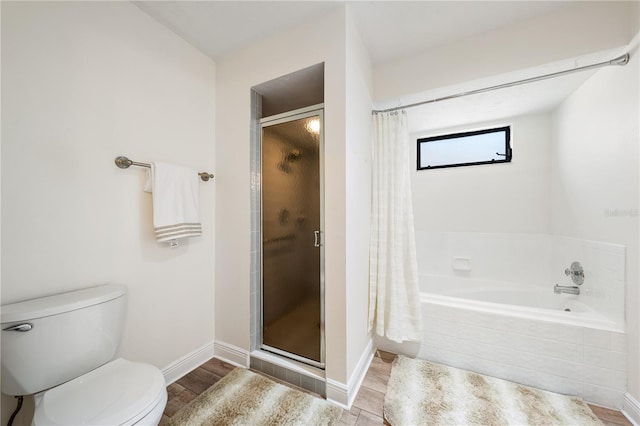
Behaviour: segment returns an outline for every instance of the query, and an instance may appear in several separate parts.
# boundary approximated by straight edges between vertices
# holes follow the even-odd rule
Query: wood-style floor
[[[396,355],[379,351],[374,358],[368,371],[354,403],[350,411],[344,411],[340,421],[340,425],[382,425],[387,424],[383,419],[383,402],[391,370],[391,364]],[[160,425],[166,424],[171,416],[205,390],[233,370],[234,366],[214,358],[208,361],[174,383],[168,386],[168,401]],[[630,422],[618,411],[590,405],[591,409],[605,426],[632,426]],[[308,393],[309,392],[272,377],[269,377],[275,381]]]

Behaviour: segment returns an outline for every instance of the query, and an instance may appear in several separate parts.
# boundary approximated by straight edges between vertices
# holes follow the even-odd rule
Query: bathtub
[[[451,277],[421,276],[421,300],[423,323],[423,339],[419,345],[378,342],[380,348],[410,355],[555,392],[580,396],[586,401],[613,408],[621,409],[626,388],[626,335],[622,327],[581,301],[580,296],[554,294],[552,284],[545,288]]]
[[[624,327],[614,321],[583,302],[580,296],[554,293],[552,284],[547,288],[538,286],[454,277],[422,275],[420,279],[421,297],[423,302],[510,316],[512,317],[529,319],[533,321],[542,321],[617,332],[624,332]]]

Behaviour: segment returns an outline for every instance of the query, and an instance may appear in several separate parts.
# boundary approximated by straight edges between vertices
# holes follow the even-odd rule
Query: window
[[[510,126],[504,127],[452,134],[417,139],[417,169],[420,170],[473,165],[488,164],[511,162],[512,154],[510,143]]]

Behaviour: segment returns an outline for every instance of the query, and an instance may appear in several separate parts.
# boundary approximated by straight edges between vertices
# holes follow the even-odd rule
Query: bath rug
[[[263,376],[241,368],[236,368],[172,416],[168,424],[172,426],[227,425],[331,425],[338,423],[343,411],[341,408],[324,400],[277,383]]]
[[[384,402],[384,417],[393,426],[416,425],[550,425],[603,425],[600,421],[580,398],[568,396],[536,389],[519,384],[427,361],[398,356],[394,361]]]

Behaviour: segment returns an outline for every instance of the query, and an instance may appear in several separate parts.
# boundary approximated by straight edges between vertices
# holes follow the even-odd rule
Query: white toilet
[[[0,315],[2,332],[1,362],[2,392],[11,395],[34,395],[36,404],[33,425],[158,425],[167,401],[166,385],[161,371],[156,366],[114,358],[122,335],[126,297],[126,287],[119,285],[104,285],[2,306]]]

